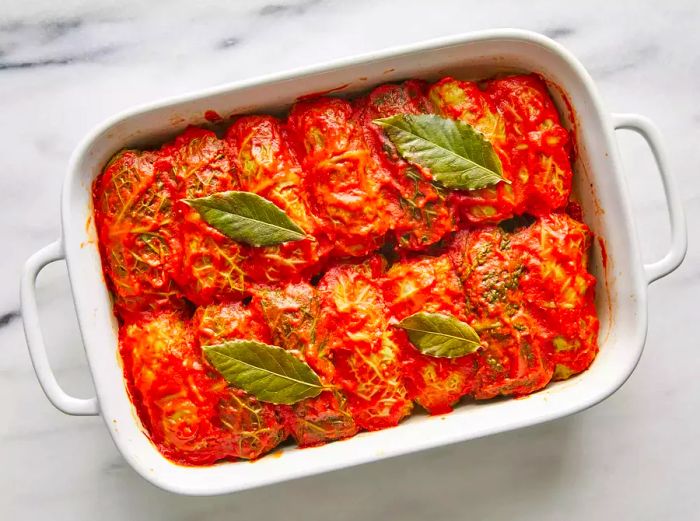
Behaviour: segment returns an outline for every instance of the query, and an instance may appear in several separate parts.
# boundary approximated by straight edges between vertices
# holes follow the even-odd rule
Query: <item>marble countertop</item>
[[[109,520],[265,519],[290,518],[347,520],[370,519],[570,519],[691,519],[700,509],[696,475],[700,460],[700,367],[697,299],[700,292],[700,52],[700,5],[695,0],[658,3],[591,1],[574,6],[567,2],[486,2],[390,0],[241,2],[42,1],[3,1],[0,10],[0,159],[1,243],[8,247],[0,258],[0,392],[5,412],[0,427],[0,511],[4,519]],[[118,454],[100,417],[70,418],[55,410],[44,397],[29,362],[18,311],[18,278],[23,260],[59,235],[59,194],[69,156],[80,139],[101,120],[132,105],[248,77],[439,36],[478,29],[509,26],[535,30],[559,40],[580,58],[599,86],[609,110],[639,112],[655,120],[667,140],[672,170],[681,186],[689,225],[690,250],[680,270],[650,287],[649,332],[645,353],[633,376],[615,396],[586,412],[528,429],[224,497],[187,499],[162,492],[138,477]],[[57,378],[69,392],[88,397],[92,392],[64,266],[57,262],[39,278],[40,312]],[[659,258],[668,248],[668,225],[661,187],[648,150],[639,138],[624,132],[619,137],[645,259]]]

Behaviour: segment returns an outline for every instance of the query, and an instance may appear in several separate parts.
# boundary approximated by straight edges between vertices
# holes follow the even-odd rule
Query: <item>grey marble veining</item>
[[[658,3],[593,1],[577,5],[561,2],[494,2],[356,0],[352,2],[326,0],[221,2],[63,1],[7,1],[0,2],[0,199],[2,203],[0,274],[0,391],[5,411],[0,427],[0,513],[1,519],[108,520],[287,518],[324,519],[604,519],[692,519],[700,509],[695,476],[700,462],[700,359],[696,329],[700,288],[700,31],[700,4],[693,0]],[[27,355],[18,312],[18,278],[21,265],[30,254],[59,236],[59,194],[68,158],[78,141],[102,119],[133,105],[221,83],[458,32],[504,26],[534,29],[562,42],[580,58],[597,83],[609,110],[639,112],[655,120],[667,140],[672,170],[681,186],[689,224],[690,248],[684,266],[649,289],[649,333],[644,356],[630,381],[608,401],[582,414],[529,429],[220,498],[182,498],[157,490],[137,476],[117,453],[100,418],[70,418],[52,408],[39,389]],[[64,267],[58,263],[42,274],[39,287],[41,317],[49,343],[51,361],[63,387],[83,397],[92,393]],[[647,148],[637,136],[618,133],[645,259],[659,258],[668,246],[668,223],[660,183]]]

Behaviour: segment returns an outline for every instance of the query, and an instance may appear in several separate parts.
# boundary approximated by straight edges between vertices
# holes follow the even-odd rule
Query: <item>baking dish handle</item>
[[[674,179],[669,171],[666,156],[666,150],[659,130],[648,118],[635,114],[619,114],[612,114],[614,129],[627,129],[635,132],[645,139],[652,152],[662,180],[665,195],[669,214],[671,230],[671,247],[667,254],[658,261],[644,265],[649,284],[671,273],[682,263],[687,251],[687,228],[681,199]]]
[[[58,409],[67,414],[84,416],[100,414],[96,397],[86,399],[78,398],[69,395],[60,387],[50,366],[44,343],[44,339],[40,328],[36,298],[36,280],[40,271],[49,264],[63,259],[64,255],[61,241],[59,240],[34,253],[26,262],[23,268],[20,287],[20,304],[25,334],[31,360],[40,385],[51,403]]]

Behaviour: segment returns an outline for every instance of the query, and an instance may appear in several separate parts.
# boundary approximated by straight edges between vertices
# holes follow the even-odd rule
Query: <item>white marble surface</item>
[[[0,271],[0,391],[4,411],[0,425],[0,518],[5,519],[99,520],[274,519],[507,519],[568,520],[601,519],[695,519],[700,509],[697,474],[700,463],[700,356],[697,330],[700,283],[700,104],[700,4],[695,0],[658,3],[591,1],[576,7],[567,2],[439,1],[390,0],[243,2],[44,1],[0,0],[0,198],[2,211]],[[594,76],[610,110],[640,112],[655,120],[668,140],[671,166],[681,185],[689,222],[690,250],[682,268],[650,289],[648,347],[635,373],[618,393],[592,410],[542,426],[338,472],[220,498],[184,498],[160,491],[139,478],[117,453],[100,418],[73,418],[57,412],[43,396],[30,365],[18,315],[18,275],[23,260],[59,235],[59,193],[69,155],[86,131],[108,116],[131,105],[247,77],[442,35],[501,26],[529,28],[553,36],[576,53]],[[67,391],[86,396],[92,393],[63,265],[57,264],[40,279],[41,313],[55,371]],[[619,135],[646,259],[658,258],[668,246],[667,222],[661,189],[647,149],[637,137]]]

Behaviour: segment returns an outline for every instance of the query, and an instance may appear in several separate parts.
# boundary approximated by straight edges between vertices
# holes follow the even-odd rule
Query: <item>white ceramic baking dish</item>
[[[647,284],[672,272],[683,260],[687,242],[685,224],[679,197],[667,169],[659,133],[647,119],[634,115],[610,115],[604,110],[591,78],[577,60],[557,43],[538,34],[517,30],[495,30],[468,34],[375,53],[302,70],[232,84],[134,109],[108,120],[85,139],[72,156],[62,194],[62,238],[33,255],[25,264],[21,287],[22,313],[27,342],[36,374],[49,400],[61,411],[75,415],[101,415],[119,450],[139,474],[161,488],[184,494],[207,495],[226,493],[327,471],[531,425],[580,411],[610,396],[630,376],[642,352],[647,328]],[[310,449],[283,448],[281,457],[267,456],[255,462],[236,462],[201,468],[180,467],[164,459],[144,434],[127,394],[117,351],[117,326],[103,277],[92,218],[91,184],[111,155],[125,146],[157,144],[190,124],[203,124],[205,110],[228,114],[246,112],[279,112],[303,95],[343,87],[342,94],[359,92],[381,83],[413,78],[435,79],[446,74],[464,78],[484,78],[503,71],[532,71],[544,76],[567,125],[574,130],[576,144],[575,193],[582,204],[586,221],[600,240],[595,243],[591,269],[598,278],[597,305],[601,317],[600,354],[588,371],[567,381],[557,383],[525,399],[461,405],[452,414],[436,417],[415,415],[397,427]],[[50,368],[38,320],[35,296],[35,278],[45,265],[63,258],[67,263],[77,315],[97,396],[89,399],[73,398],[60,388]],[[671,223],[671,249],[662,260],[648,265],[642,262],[614,133],[623,127],[641,133],[651,148],[663,182]],[[607,264],[601,259],[601,242],[607,251]]]

